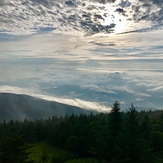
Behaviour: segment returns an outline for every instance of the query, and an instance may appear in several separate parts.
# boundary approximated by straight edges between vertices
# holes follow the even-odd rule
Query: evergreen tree
[[[26,151],[29,146],[26,144],[25,143],[23,138],[22,135],[18,135],[12,134],[13,135],[9,135],[9,137],[5,137],[4,139],[0,141],[0,162],[3,161],[1,162],[12,163],[24,163],[27,157],[28,157],[28,153]]]
[[[151,155],[151,149],[149,146],[150,143],[146,140],[144,138],[144,133],[141,132],[141,130],[137,116],[136,106],[135,108],[133,104],[131,104],[131,106],[128,111],[127,114],[123,128],[123,132],[120,137],[121,141],[121,143],[119,143],[119,147],[116,149],[118,154],[118,156],[116,162],[133,163],[148,163],[152,162]]]
[[[106,157],[108,160],[113,161],[116,157],[117,153],[116,152],[116,147],[118,142],[118,138],[121,132],[122,127],[123,123],[123,119],[121,109],[120,107],[120,103],[116,101],[113,105],[110,113],[108,117],[108,129],[107,146],[107,153]]]

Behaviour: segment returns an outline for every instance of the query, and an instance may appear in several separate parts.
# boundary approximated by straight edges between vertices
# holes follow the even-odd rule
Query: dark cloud
[[[96,19],[100,19],[104,20],[105,19],[101,16],[103,15],[95,14],[94,17]]]
[[[125,10],[121,8],[117,8],[115,11],[115,12],[122,13],[122,14],[126,12]]]
[[[144,0],[146,1],[142,0],[139,0],[139,4],[137,5],[133,5],[132,7],[134,12],[133,17],[134,20],[137,21],[145,20],[147,21],[151,21],[156,24],[156,23],[158,24],[162,22],[163,20],[163,0]]]
[[[114,30],[115,24],[107,25],[106,26],[99,24],[90,23],[88,22],[89,23],[85,22],[81,22],[81,27],[86,31],[87,35],[90,35],[100,33],[112,33]]]
[[[113,43],[109,43],[105,42],[107,43],[103,42],[98,42],[93,41],[89,42],[89,43],[99,46],[115,46],[117,45]]]
[[[93,0],[91,1],[101,3],[104,4],[109,3],[113,3],[117,0]]]
[[[73,1],[69,0],[70,1],[65,1],[65,3],[66,5],[71,7],[75,7],[75,3]]]

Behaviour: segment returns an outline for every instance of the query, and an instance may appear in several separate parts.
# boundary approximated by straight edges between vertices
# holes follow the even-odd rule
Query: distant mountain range
[[[42,118],[43,119],[54,116],[62,116],[74,114],[78,115],[82,113],[83,114],[90,114],[92,111],[82,109],[78,107],[68,105],[59,103],[57,102],[43,100],[41,99],[26,95],[20,95],[8,93],[0,93],[0,119],[1,123],[3,120],[9,121],[10,120],[22,120],[27,119],[31,120],[40,119]],[[92,112],[96,113],[95,111]]]

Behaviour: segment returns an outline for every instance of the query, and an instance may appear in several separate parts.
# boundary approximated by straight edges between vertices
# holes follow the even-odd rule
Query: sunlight
[[[129,23],[130,23],[132,22],[128,22],[125,18],[121,16],[117,13],[114,13],[114,22],[116,25],[114,29],[114,33],[116,34],[126,32],[129,28]]]
[[[128,21],[124,13],[119,13],[116,11],[117,7],[115,6],[113,6],[109,4],[108,3],[107,7],[104,7],[108,9],[106,11],[102,10],[100,11],[101,13],[101,15],[106,15],[103,18],[105,19],[101,21],[101,24],[106,26],[107,25],[115,24],[114,30],[114,34],[117,34],[125,32],[129,30],[130,28],[131,23],[132,25],[132,21]],[[107,11],[107,15],[106,13]]]

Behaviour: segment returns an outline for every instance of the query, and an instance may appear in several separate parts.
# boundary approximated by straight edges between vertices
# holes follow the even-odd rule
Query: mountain
[[[41,99],[26,95],[20,95],[8,93],[0,93],[0,121],[7,120],[5,121],[12,120],[19,120],[30,119],[28,120],[43,119],[47,118],[50,116],[62,116],[74,114],[78,115],[82,113],[83,114],[90,114],[92,111],[82,109],[78,107],[68,105],[59,103],[57,102],[43,100]],[[94,111],[93,111],[94,113],[96,112]]]

